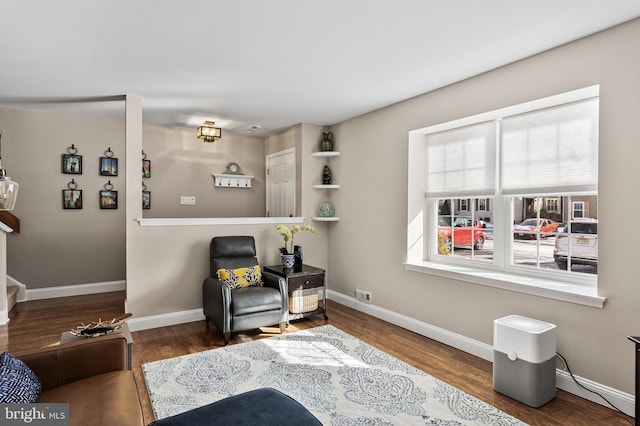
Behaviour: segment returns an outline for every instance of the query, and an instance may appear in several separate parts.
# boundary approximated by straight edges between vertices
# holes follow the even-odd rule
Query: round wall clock
[[[239,165],[238,164],[234,162],[231,162],[227,164],[225,173],[230,174],[241,174]]]

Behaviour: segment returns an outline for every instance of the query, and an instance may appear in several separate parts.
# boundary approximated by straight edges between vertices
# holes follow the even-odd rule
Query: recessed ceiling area
[[[143,122],[168,127],[197,127],[209,119],[227,131],[244,134],[254,126],[253,136],[267,136],[299,123],[330,125],[456,82],[583,37],[640,16],[640,3],[636,0],[580,0],[515,2],[511,0],[460,0],[455,2],[368,0],[337,1],[261,0],[216,1],[199,0],[139,2],[124,0],[96,1],[4,0],[0,16],[0,106],[120,118],[123,111],[112,102],[76,102],[129,94],[143,97]]]

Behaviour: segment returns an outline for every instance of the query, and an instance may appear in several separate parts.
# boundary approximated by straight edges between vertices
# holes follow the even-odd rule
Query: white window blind
[[[428,197],[450,197],[470,195],[494,195],[495,189],[496,157],[495,153],[496,125],[494,121],[489,121],[451,130],[426,135],[427,151],[426,149],[427,161],[426,192]]]
[[[597,191],[598,169],[598,114],[599,102],[596,98],[523,114],[503,119],[501,125],[501,193],[505,195],[533,193],[555,193],[589,191]]]

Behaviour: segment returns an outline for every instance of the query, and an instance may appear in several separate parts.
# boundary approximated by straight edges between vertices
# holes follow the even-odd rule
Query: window
[[[542,199],[548,208],[550,204],[574,205],[571,194],[555,198],[539,197],[528,198],[524,197],[516,197],[512,199],[514,204],[512,210],[517,222],[523,218],[522,222],[515,225],[512,232],[512,264],[522,267],[534,268],[549,271],[567,271],[567,258],[572,266],[571,271],[576,273],[597,274],[597,240],[566,240],[562,240],[568,232],[577,232],[580,228],[572,219],[572,212],[560,210],[556,212],[551,208],[535,210],[530,214],[523,213],[530,210],[529,206],[536,206],[536,199]],[[577,246],[591,246],[589,250],[590,263],[580,262],[579,250],[583,248]],[[591,198],[594,207],[597,203],[597,195],[582,198]],[[595,223],[597,229],[597,218],[592,218]],[[566,253],[573,248],[573,254]],[[568,241],[570,242],[570,247],[565,247]]]
[[[548,213],[558,212],[560,211],[558,207],[559,206],[558,202],[559,198],[547,198],[546,201],[546,209]]]
[[[438,239],[438,255],[458,257],[464,259],[493,260],[492,243],[486,239],[492,239],[492,232],[486,228],[486,224],[477,214],[472,202],[468,209],[463,212],[461,208],[459,212],[452,211],[447,207],[455,204],[461,205],[462,201],[474,201],[465,199],[438,199],[437,203],[440,207],[438,211],[438,219],[437,228],[434,232]]]
[[[598,118],[599,110],[598,87],[594,87],[576,91],[410,132],[409,141],[409,210],[407,263],[419,265],[425,262],[443,265],[437,268],[455,270],[491,270],[507,276],[544,278],[538,282],[564,282],[595,287],[597,274],[597,238],[577,235],[576,218],[597,224],[598,141]]]

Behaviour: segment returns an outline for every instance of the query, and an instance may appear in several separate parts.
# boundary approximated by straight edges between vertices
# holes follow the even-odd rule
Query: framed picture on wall
[[[99,194],[100,204],[100,209],[118,209],[118,204],[117,195],[118,191],[108,190],[100,190]]]
[[[82,174],[82,156],[73,154],[62,154],[62,173],[67,174]]]
[[[118,159],[110,157],[100,157],[99,170],[99,174],[102,176],[118,176]]]
[[[82,209],[82,190],[72,189],[66,189],[62,191],[62,201],[63,209]]]
[[[151,195],[150,191],[142,191],[142,208],[145,209],[150,209],[151,207]]]
[[[151,160],[142,160],[142,177],[145,178],[150,178],[151,176]]]

